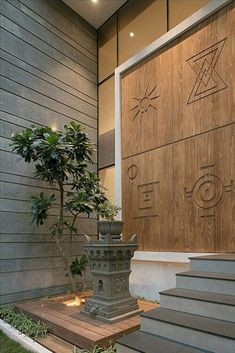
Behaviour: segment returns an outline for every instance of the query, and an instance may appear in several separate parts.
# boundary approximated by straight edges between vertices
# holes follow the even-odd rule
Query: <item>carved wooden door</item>
[[[150,59],[143,62],[122,78],[122,132],[123,216],[125,224],[125,237],[136,232],[139,236],[141,250],[158,251],[193,251],[203,252],[235,251],[235,137],[234,94],[233,90],[235,41],[233,32],[234,12],[234,3],[218,12]]]

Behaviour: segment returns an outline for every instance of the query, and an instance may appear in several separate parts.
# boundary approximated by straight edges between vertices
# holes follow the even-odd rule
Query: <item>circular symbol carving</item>
[[[148,96],[144,96],[140,101],[139,105],[140,109],[140,112],[147,112],[150,106],[150,98]]]
[[[201,208],[207,209],[208,208],[212,208],[216,206],[219,202],[221,199],[223,195],[223,185],[221,181],[217,176],[213,175],[205,175],[199,179],[196,183],[194,187],[193,194],[193,199],[195,204]]]
[[[138,171],[138,170],[137,166],[133,164],[134,165],[129,166],[127,172],[129,179],[133,180],[134,179],[136,178]]]

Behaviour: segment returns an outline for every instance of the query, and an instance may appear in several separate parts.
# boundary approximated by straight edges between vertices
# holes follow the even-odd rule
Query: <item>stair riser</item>
[[[137,351],[130,348],[117,343],[116,345],[117,353],[137,353]]]
[[[190,313],[195,314],[226,321],[235,322],[235,307],[233,306],[225,305],[221,304],[202,301],[197,300],[178,297],[170,296],[162,294],[160,303],[162,308],[170,309]]]
[[[215,293],[229,295],[234,295],[235,291],[235,281],[224,280],[220,280],[208,278],[195,277],[185,276],[181,276],[177,275],[176,278],[176,286],[177,288],[188,289],[196,290]]]
[[[191,259],[190,262],[192,272],[193,271],[204,271],[211,272],[224,273],[228,273],[235,274],[235,262],[233,261],[204,260],[195,260]]]
[[[159,321],[150,319],[142,316],[141,325],[141,331],[166,338],[182,343],[190,345],[216,353],[234,353],[234,340],[214,335],[209,334],[204,332],[198,331],[188,328],[182,327]]]

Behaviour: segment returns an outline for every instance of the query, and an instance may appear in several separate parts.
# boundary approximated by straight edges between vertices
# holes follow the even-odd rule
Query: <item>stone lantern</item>
[[[108,234],[93,242],[90,238],[86,236],[87,242],[84,246],[91,264],[91,272],[93,276],[93,286],[94,292],[92,297],[86,300],[85,306],[83,310],[83,314],[88,314],[99,319],[110,322],[115,322],[135,315],[140,312],[136,298],[132,297],[129,291],[129,276],[131,272],[130,263],[135,251],[138,246],[137,241],[137,237],[134,235],[127,243],[116,236]]]

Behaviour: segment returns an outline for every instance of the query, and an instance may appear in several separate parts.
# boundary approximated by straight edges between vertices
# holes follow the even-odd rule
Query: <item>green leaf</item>
[[[80,259],[79,259],[76,257],[72,260],[70,268],[71,268],[71,272],[73,276],[78,275],[78,276],[82,276],[83,274],[83,272],[85,272],[88,266],[89,262],[88,257],[86,255],[82,255]]]
[[[52,203],[55,199],[55,195],[54,194],[47,196],[42,192],[37,196],[32,196],[31,199],[31,209],[33,216],[33,222],[37,222],[36,223],[37,226],[42,225],[47,218],[48,214],[48,210],[50,209]]]

